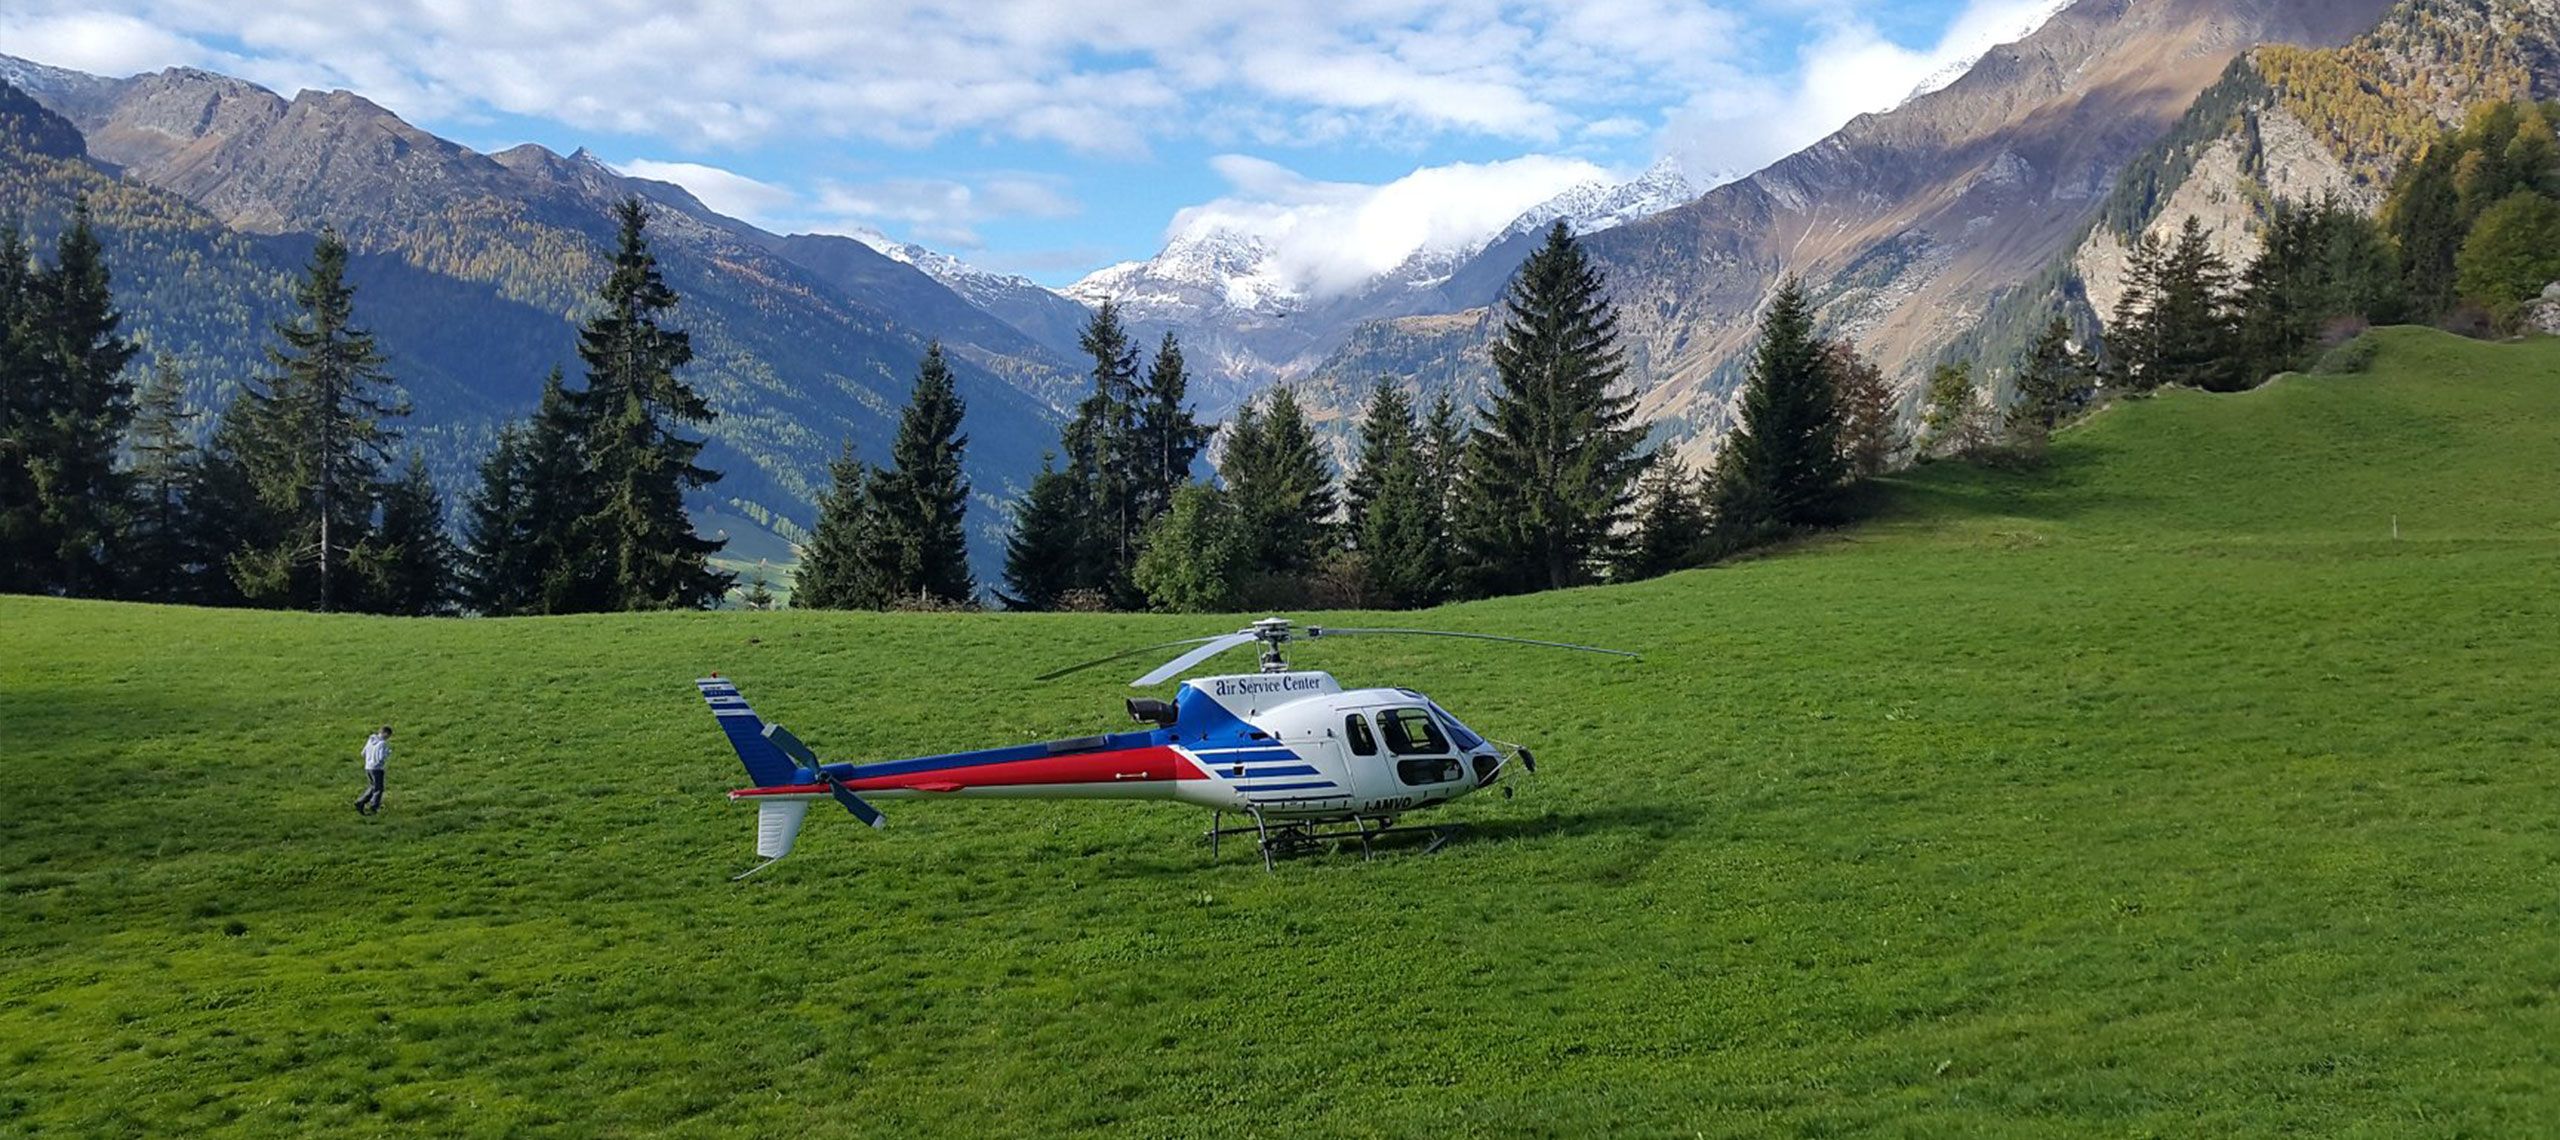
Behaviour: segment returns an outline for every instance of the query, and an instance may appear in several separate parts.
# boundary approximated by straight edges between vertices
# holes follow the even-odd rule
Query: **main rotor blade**
[[[1127,650],[1064,668],[1040,676],[1035,679],[1044,682],[1097,666],[1134,656],[1153,653],[1168,648],[1185,645],[1195,645],[1217,640],[1219,637],[1201,637],[1174,641]]]
[[[1260,640],[1254,633],[1240,632],[1206,640],[1205,644],[1172,660],[1132,682],[1132,688],[1153,686],[1189,670],[1207,659],[1225,651]]]
[[[1485,634],[1405,628],[1358,628],[1310,627],[1306,634],[1311,638],[1351,635],[1408,635],[1448,637],[1496,641],[1620,656],[1641,660],[1640,655],[1632,652],[1567,643]]]

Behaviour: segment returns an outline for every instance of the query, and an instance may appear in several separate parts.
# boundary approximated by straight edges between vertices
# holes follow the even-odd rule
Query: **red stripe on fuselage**
[[[844,786],[855,792],[898,789],[937,792],[1001,786],[1144,783],[1205,778],[1198,768],[1170,747],[1157,746],[1134,749],[1065,754],[1014,761],[946,767],[887,775],[845,779]],[[830,790],[823,783],[739,789],[730,793],[734,799],[765,795],[827,794]]]

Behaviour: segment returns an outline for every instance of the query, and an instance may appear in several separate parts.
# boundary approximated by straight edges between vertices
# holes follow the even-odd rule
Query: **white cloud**
[[[915,145],[956,136],[1041,141],[1102,155],[1139,153],[1155,138],[1217,132],[1208,104],[1237,104],[1297,139],[1338,134],[1425,139],[1449,132],[1543,144],[1623,106],[1662,106],[1739,60],[1738,17],[1690,0],[1346,0],[1320,5],[1224,0],[750,0],[664,7],[639,0],[439,0],[353,5],[337,0],[12,0],[13,15],[0,18],[0,48],[54,63],[117,73],[226,56],[237,74],[281,87],[348,87],[410,117],[437,119],[514,114],[704,146],[749,146],[781,136],[841,136]]]
[[[946,248],[968,250],[980,247],[978,225],[1003,218],[1071,218],[1081,207],[1058,179],[1033,174],[995,174],[972,183],[936,178],[893,178],[860,183],[827,183],[818,190],[804,227],[824,232],[850,233],[895,227],[924,242]]]
[[[1274,251],[1272,269],[1294,290],[1321,297],[1340,293],[1399,265],[1418,252],[1449,252],[1485,239],[1530,208],[1571,187],[1609,175],[1604,169],[1580,159],[1535,155],[1492,163],[1463,163],[1423,168],[1383,185],[1317,181],[1263,158],[1224,154],[1211,162],[1233,193],[1178,212],[1168,233],[1172,239],[1195,238],[1220,230],[1259,238]]]
[[[799,197],[788,189],[713,166],[691,163],[635,159],[616,165],[616,169],[631,177],[673,183],[685,189],[713,211],[760,226],[796,205]]]
[[[215,62],[219,55],[151,24],[127,15],[80,9],[53,14],[29,13],[0,14],[0,50],[41,63],[97,74],[119,77],[174,64],[203,64]]]
[[[1860,114],[1891,109],[1920,85],[2040,26],[2071,0],[1971,0],[1931,47],[1918,51],[1889,41],[1852,9],[1823,17],[1822,31],[1801,49],[1796,72],[1782,79],[1741,79],[1692,97],[1672,114],[1665,142],[1694,169],[1755,170],[1816,141]]]

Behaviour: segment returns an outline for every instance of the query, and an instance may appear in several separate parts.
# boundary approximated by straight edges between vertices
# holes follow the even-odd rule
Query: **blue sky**
[[[1340,0],[1336,3],[947,0],[907,3],[770,0],[680,6],[631,0],[358,0],[15,0],[0,17],[0,52],[110,75],[188,64],[241,76],[288,93],[304,87],[353,89],[428,129],[484,151],[533,140],[566,152],[582,145],[626,171],[682,182],[713,206],[776,230],[849,232],[867,227],[1052,284],[1155,251],[1173,228],[1313,213],[1327,242],[1392,246],[1481,225],[1594,175],[1629,175],[1668,155],[1694,175],[1754,170],[1866,111],[1890,107],[1922,79],[2038,23],[2060,0],[1917,0],[1883,6],[1811,0]]]

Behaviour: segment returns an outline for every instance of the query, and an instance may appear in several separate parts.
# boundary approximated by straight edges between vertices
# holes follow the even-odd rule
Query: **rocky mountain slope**
[[[2335,196],[2368,212],[2380,206],[2395,173],[2441,131],[2458,125],[2468,108],[2484,101],[2560,98],[2560,0],[2402,0],[2354,42],[2329,50],[2273,45],[2248,52],[2192,106],[2175,131],[2136,163],[2118,192],[2051,279],[2057,288],[2086,301],[2089,321],[2109,315],[2121,294],[2127,250],[2146,233],[2165,240],[2193,216],[2211,232],[2216,248],[2236,267],[2256,255],[2271,203]]]
[[[651,240],[684,304],[677,316],[697,346],[691,379],[720,411],[708,463],[729,473],[696,510],[717,525],[792,528],[810,522],[829,459],[848,438],[867,455],[881,456],[927,339],[943,338],[970,407],[971,475],[981,497],[972,515],[982,551],[991,550],[1007,501],[1055,440],[1055,395],[1075,371],[1053,352],[912,268],[847,239],[819,254],[710,211],[677,186],[624,177],[584,153],[563,156],[534,145],[485,156],[419,130],[348,92],[305,92],[289,100],[242,81],[184,68],[112,81],[7,60],[38,101],[77,128],[96,171],[176,196],[275,272],[323,225],[337,229],[360,258],[401,283],[360,294],[362,310],[398,352],[395,370],[442,372],[471,399],[418,397],[418,426],[444,482],[458,486],[495,421],[530,408],[544,372],[556,362],[575,370],[574,327],[604,270],[611,202],[635,193],[654,203]],[[116,263],[122,285],[150,297],[199,271],[185,260],[151,256],[144,242],[140,256]],[[258,363],[233,343],[197,353],[232,381]],[[228,339],[257,339],[280,311],[267,296]],[[155,337],[165,318],[155,305],[136,304],[131,327]],[[389,335],[402,322],[422,324],[418,337]]]
[[[2239,54],[2266,42],[2335,47],[2374,25],[2386,0],[2078,0],[2023,40],[1992,50],[1956,81],[1882,114],[1863,116],[1811,147],[1677,209],[1590,235],[1586,244],[1609,278],[1642,410],[1695,457],[1710,451],[1726,426],[1756,316],[1781,277],[1800,274],[1812,288],[1826,332],[1852,338],[1892,375],[1911,381],[2006,294],[2034,277],[2083,233],[2127,162],[2155,143]],[[1387,359],[1423,357],[1453,361],[1461,373],[1481,356],[1474,346],[1428,348],[1418,341],[1488,335],[1492,322],[1434,319],[1373,330],[1318,369],[1318,381],[1335,390],[1354,390]],[[1492,304],[1518,258],[1498,247],[1453,277],[1450,290],[1472,304]]]
[[[910,265],[987,313],[1027,335],[1064,360],[1080,363],[1082,352],[1079,342],[1092,310],[1023,276],[986,270],[953,255],[912,243],[899,242],[873,230],[853,235],[859,241],[894,261]]]

